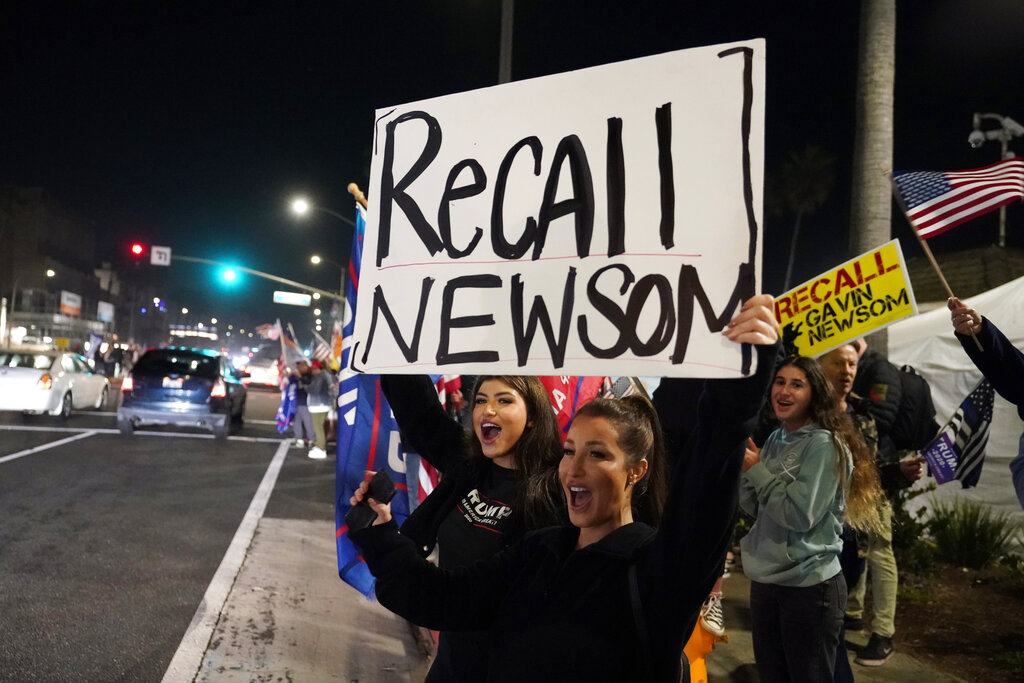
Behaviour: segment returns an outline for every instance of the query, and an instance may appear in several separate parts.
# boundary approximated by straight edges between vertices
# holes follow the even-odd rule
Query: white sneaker
[[[720,595],[710,594],[701,611],[699,622],[705,631],[715,636],[721,636],[725,634],[724,621],[724,616]]]
[[[294,446],[297,447],[306,447],[308,444],[308,442],[302,439],[294,439]]]
[[[314,459],[326,459],[327,455],[325,450],[317,447],[312,447],[308,453],[308,457]]]

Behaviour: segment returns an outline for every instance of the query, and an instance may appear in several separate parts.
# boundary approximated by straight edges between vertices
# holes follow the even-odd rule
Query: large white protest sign
[[[764,42],[757,40],[675,52],[377,110],[372,153],[370,198],[359,285],[352,368],[369,372],[445,372],[565,375],[636,375],[736,377],[751,369],[751,352],[725,340],[720,330],[760,285],[764,86]]]

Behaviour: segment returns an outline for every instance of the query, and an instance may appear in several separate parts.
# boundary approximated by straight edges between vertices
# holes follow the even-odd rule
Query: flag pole
[[[276,325],[278,330],[281,349],[280,365],[282,369],[287,368],[290,370],[296,370],[289,363],[285,343],[285,332],[284,327],[281,323],[279,317],[276,321]]]
[[[910,219],[907,208],[901,197],[897,186],[891,174],[887,172],[886,174],[890,181],[893,196],[901,211],[907,221],[912,231],[930,262],[949,298],[956,298],[941,269],[927,243],[922,237]],[[979,351],[985,351],[973,330],[969,333],[976,344]]]
[[[358,202],[362,205],[364,209],[368,208],[366,197],[355,182],[351,182],[347,187],[348,192],[353,195],[357,202]]]

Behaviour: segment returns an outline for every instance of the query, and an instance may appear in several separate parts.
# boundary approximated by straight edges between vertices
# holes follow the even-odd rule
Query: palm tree
[[[786,270],[783,291],[789,291],[791,284],[792,272],[796,257],[796,245],[804,216],[811,214],[823,206],[830,196],[835,184],[835,157],[829,152],[818,146],[809,144],[801,148],[789,151],[784,158],[776,180],[772,183],[776,188],[769,194],[775,213],[793,213],[795,218]]]
[[[895,49],[896,11],[895,0],[864,0],[861,7],[852,188],[849,256],[853,257],[877,247],[891,238],[891,186],[887,174],[891,171],[893,142],[893,88],[895,72]],[[884,354],[887,350],[887,334],[884,329],[868,338],[869,345]]]

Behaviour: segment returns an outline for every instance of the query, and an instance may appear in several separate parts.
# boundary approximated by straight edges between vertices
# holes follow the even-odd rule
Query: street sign
[[[274,303],[302,306],[309,306],[311,302],[311,295],[302,293],[275,290],[273,294],[273,299]]]
[[[169,266],[171,262],[171,247],[157,246],[151,246],[151,264],[161,266]]]

